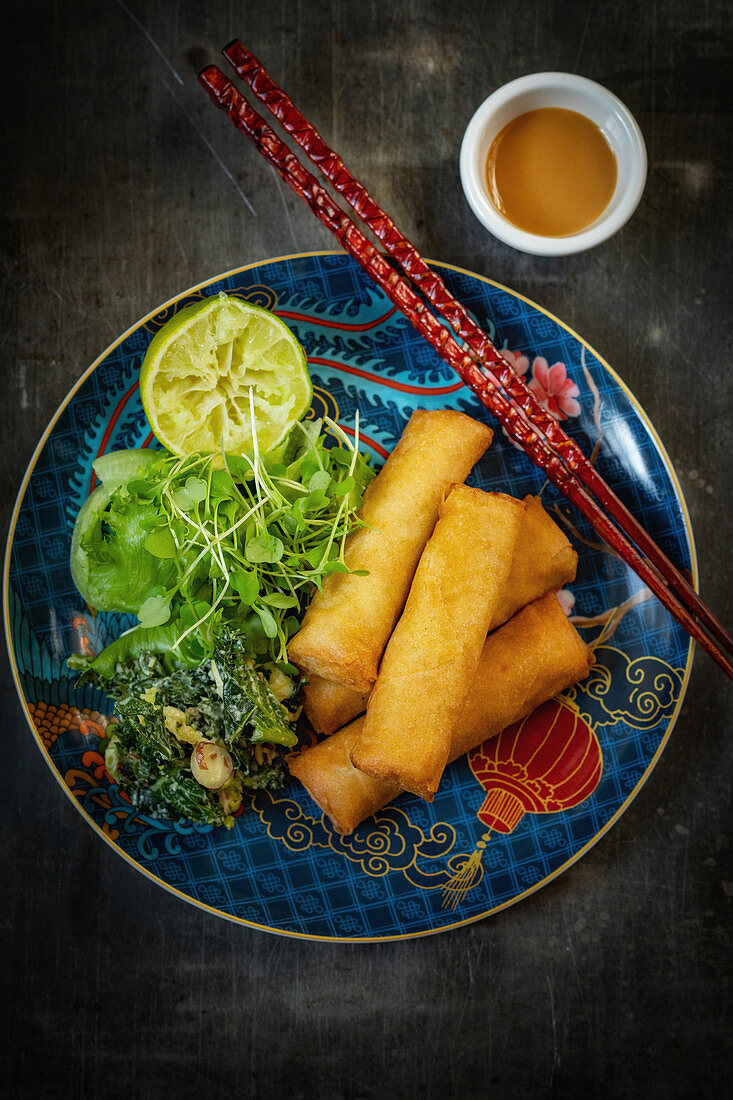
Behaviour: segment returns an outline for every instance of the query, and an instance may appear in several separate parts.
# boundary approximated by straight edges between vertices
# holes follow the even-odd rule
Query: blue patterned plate
[[[224,290],[276,310],[307,349],[315,389],[314,414],[326,411],[349,431],[359,407],[364,441],[379,462],[392,449],[414,407],[454,407],[482,419],[483,407],[348,257],[334,252],[288,257],[253,265],[186,292],[133,327],[98,359],[69,394],[44,435],[26,473],[12,520],[5,568],[5,625],[15,679],[32,730],[47,762],[80,812],[108,843],[152,880],[205,909],[249,926],[306,938],[376,940],[427,934],[479,919],[524,897],[565,869],[609,828],[646,780],[666,741],[682,702],[692,659],[689,638],[621,561],[598,545],[590,528],[500,432],[471,480],[475,485],[520,496],[537,491],[567,526],[580,553],[578,578],[564,598],[598,660],[585,683],[538,711],[532,719],[450,767],[432,806],[406,794],[346,839],[338,836],[296,782],[281,792],[252,795],[230,832],[138,815],[108,778],[97,746],[111,710],[106,695],[88,686],[78,689],[64,662],[72,651],[95,652],[132,623],[130,615],[90,615],[73,586],[67,561],[74,518],[90,489],[93,459],[107,450],[152,444],[136,387],[140,363],[151,337],[175,311],[201,297]],[[521,296],[464,270],[436,264],[453,293],[464,302],[588,454],[597,453],[597,467],[673,560],[696,573],[692,533],[678,481],[653,427],[617,375],[573,331]],[[588,763],[581,779],[570,780],[562,762],[574,754]],[[552,724],[554,759],[531,751]]]

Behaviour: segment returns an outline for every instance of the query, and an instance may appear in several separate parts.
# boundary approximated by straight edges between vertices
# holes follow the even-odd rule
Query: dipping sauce
[[[562,108],[541,108],[524,113],[511,121],[501,130],[492,143],[487,160],[487,176],[490,198],[501,214],[521,230],[548,237],[560,237],[575,234],[595,221],[611,200],[617,182],[617,161],[599,126],[582,114]]]

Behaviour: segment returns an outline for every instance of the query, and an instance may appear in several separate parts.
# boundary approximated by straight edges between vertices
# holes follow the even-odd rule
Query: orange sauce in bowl
[[[525,113],[510,121],[495,138],[490,148],[487,161],[487,179],[490,197],[498,210],[505,218],[524,231],[547,237],[560,237],[575,234],[595,221],[611,200],[617,182],[617,161],[598,125],[580,113],[562,108],[540,108]]]

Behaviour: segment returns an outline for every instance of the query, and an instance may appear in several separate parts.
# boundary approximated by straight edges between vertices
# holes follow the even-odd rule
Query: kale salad
[[[356,514],[373,471],[358,449],[358,419],[354,442],[332,420],[297,422],[284,445],[266,454],[255,445],[242,454],[200,453],[178,456],[166,450],[127,450],[104,455],[93,464],[98,484],[79,512],[72,537],[71,571],[82,597],[94,611],[135,613],[139,622],[94,657],[74,655],[68,664],[114,699],[114,715],[103,744],[107,771],[143,813],[230,828],[247,788],[278,788],[284,781],[283,754],[297,743],[299,672],[287,660],[287,640],[297,631],[313,590],[333,572],[347,572],[343,549],[348,535],[361,525]]]

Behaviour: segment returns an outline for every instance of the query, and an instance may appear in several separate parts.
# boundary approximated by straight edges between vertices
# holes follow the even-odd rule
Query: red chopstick
[[[529,419],[519,400],[513,403],[504,394],[488,370],[460,346],[409,285],[383,257],[313,176],[264,121],[218,68],[211,66],[201,73],[199,79],[217,105],[225,109],[234,125],[249,136],[259,150],[297,194],[306,201],[316,215],[336,236],[345,249],[353,256],[418,330],[474,391],[485,406],[500,420],[508,434],[546,474],[549,480],[575,504],[607,542],[635,571],[685,628],[733,679],[733,662],[666,582],[672,566],[655,547],[665,567],[659,570],[643,557],[622,531],[615,527],[575,474],[551,448]],[[715,623],[716,635],[726,637],[723,628],[702,605],[709,620]],[[599,479],[609,495],[611,490]]]
[[[452,296],[439,274],[428,266],[418,251],[349,171],[341,159],[272,79],[260,61],[237,39],[222,51],[239,76],[300,146],[338,193],[342,195],[394,258],[463,339],[482,365],[543,434],[552,448],[588,488],[706,627],[733,655],[733,638],[712,614],[684,575],[670,562],[634,516],[601,477],[576,443],[564,431],[471,317],[463,305]]]

